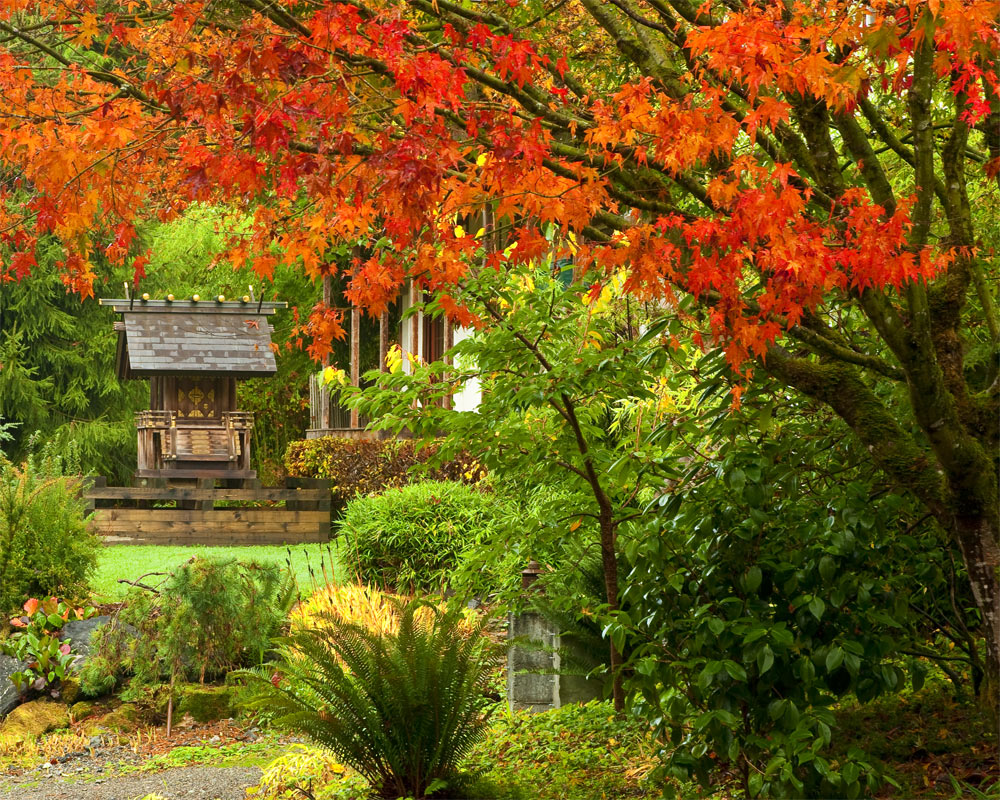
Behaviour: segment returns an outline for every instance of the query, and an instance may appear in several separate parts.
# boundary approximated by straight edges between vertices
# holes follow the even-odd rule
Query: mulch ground
[[[200,724],[186,718],[175,725],[168,740],[164,726],[146,728],[132,734],[52,738],[42,757],[31,764],[0,768],[0,800],[132,800],[154,792],[167,799],[244,800],[247,788],[256,784],[261,774],[259,767],[239,764],[241,751],[245,750],[249,760],[265,761],[283,751],[284,740],[262,739],[258,728],[238,724],[231,720]],[[217,760],[229,766],[212,766]]]

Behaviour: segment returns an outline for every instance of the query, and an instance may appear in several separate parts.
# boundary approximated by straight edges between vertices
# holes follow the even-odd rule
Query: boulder
[[[140,712],[134,704],[127,703],[122,705],[99,720],[98,723],[101,728],[123,732],[131,731],[137,729],[140,725],[142,721]]]
[[[234,717],[234,688],[227,686],[208,686],[197,684],[186,684],[175,688],[175,710],[180,715],[189,714],[195,721],[204,723]]]
[[[23,670],[27,664],[4,654],[0,654],[0,721],[9,714],[20,702],[21,698],[15,686],[9,678],[13,673]]]
[[[96,707],[94,703],[86,701],[80,701],[73,704],[70,708],[70,713],[74,721],[78,721],[90,716],[94,711]]]
[[[72,677],[66,677],[60,682],[59,691],[59,699],[64,703],[68,705],[72,705],[79,699],[80,691],[80,682],[78,678]]]
[[[63,704],[44,699],[39,699],[22,704],[13,710],[0,726],[0,740],[11,741],[21,741],[42,735],[51,731],[68,727],[70,723],[68,709]]]
[[[65,623],[62,628],[60,634],[60,640],[70,640],[73,653],[78,657],[74,665],[78,668],[89,656],[91,641],[94,631],[98,628],[110,621],[111,617],[107,615],[102,615],[83,620],[72,620]]]

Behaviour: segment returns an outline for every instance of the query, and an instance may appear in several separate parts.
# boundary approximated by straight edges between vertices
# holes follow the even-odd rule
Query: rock
[[[59,689],[59,699],[67,705],[73,705],[78,699],[80,692],[80,683],[78,679],[71,677],[67,677],[61,681]]]
[[[94,631],[98,628],[110,621],[111,617],[107,615],[101,615],[82,620],[72,620],[65,623],[60,631],[60,640],[70,640],[73,653],[78,657],[75,663],[77,668],[89,657],[91,641]]]
[[[93,713],[96,704],[85,701],[80,701],[73,704],[70,708],[70,713],[73,720],[78,721],[87,717]]]
[[[198,684],[186,684],[175,688],[175,710],[179,715],[190,714],[192,718],[198,722],[211,722],[234,716],[234,692],[231,686],[206,686]]]
[[[64,705],[49,700],[39,699],[20,705],[11,712],[0,726],[0,739],[21,741],[69,726],[69,713]]]
[[[24,669],[27,664],[4,654],[0,654],[0,721],[20,703],[21,698],[16,688],[10,679],[10,675]]]
[[[126,703],[121,705],[116,709],[103,717],[100,721],[101,726],[109,729],[121,731],[128,731],[135,730],[141,723],[141,716],[135,705]]]

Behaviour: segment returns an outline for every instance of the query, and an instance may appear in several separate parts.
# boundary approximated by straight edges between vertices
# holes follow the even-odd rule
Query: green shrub
[[[348,506],[338,525],[339,535],[345,538],[344,561],[347,566],[356,568],[362,580],[397,590],[438,591],[447,586],[453,573],[482,541],[499,539],[516,511],[511,502],[503,496],[479,490],[459,483],[430,481],[388,490],[380,495],[356,498]],[[506,579],[505,571],[514,574],[521,569],[501,561],[486,568],[477,587],[463,580],[463,590],[482,591]]]
[[[252,705],[273,714],[275,725],[306,734],[335,754],[364,777],[382,798],[424,797],[456,785],[459,761],[485,733],[488,721],[485,694],[489,672],[499,664],[496,648],[477,625],[470,631],[461,614],[434,612],[427,623],[415,620],[415,611],[425,603],[413,601],[400,608],[400,626],[395,634],[380,635],[332,616],[322,628],[303,631],[284,641],[280,665],[273,671],[254,670],[243,673],[257,693]]]
[[[352,440],[329,436],[322,438],[292,442],[285,454],[285,464],[289,476],[330,479],[334,509],[341,510],[357,495],[367,495],[407,484],[414,480],[411,470],[431,459],[437,451],[435,444],[418,450],[411,441],[389,440]],[[421,477],[436,480],[451,480],[475,483],[484,478],[485,472],[471,457],[461,456],[440,466],[426,469]]]
[[[217,676],[235,667],[260,664],[283,625],[294,598],[294,582],[276,565],[195,557],[174,571],[154,593],[139,588],[129,593],[122,608],[108,624],[95,632],[94,654],[81,673],[82,692],[93,697],[107,692],[121,679],[130,675],[132,689],[164,680],[199,679]]]
[[[70,641],[61,641],[60,632],[66,622],[73,620],[81,620],[93,615],[94,608],[74,609],[53,596],[42,601],[32,597],[23,606],[24,615],[16,616],[9,621],[15,629],[14,633],[0,643],[0,652],[26,663],[25,667],[10,675],[10,679],[22,697],[28,693],[46,691],[55,697],[60,696],[62,685],[74,660]]]
[[[30,459],[20,466],[14,465],[0,454],[0,614],[15,611],[30,597],[57,596],[73,600],[85,597],[88,591],[88,580],[96,565],[101,542],[89,526],[85,500],[80,495],[81,479],[62,475],[62,463],[57,459],[44,456]]]

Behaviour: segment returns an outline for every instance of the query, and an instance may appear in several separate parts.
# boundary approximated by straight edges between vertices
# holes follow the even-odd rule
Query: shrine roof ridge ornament
[[[287,302],[260,302],[252,300],[219,301],[215,298],[207,298],[196,300],[145,300],[141,298],[128,299],[114,298],[100,298],[98,302],[103,306],[111,306],[116,313],[216,313],[273,315],[278,311],[288,307]]]

